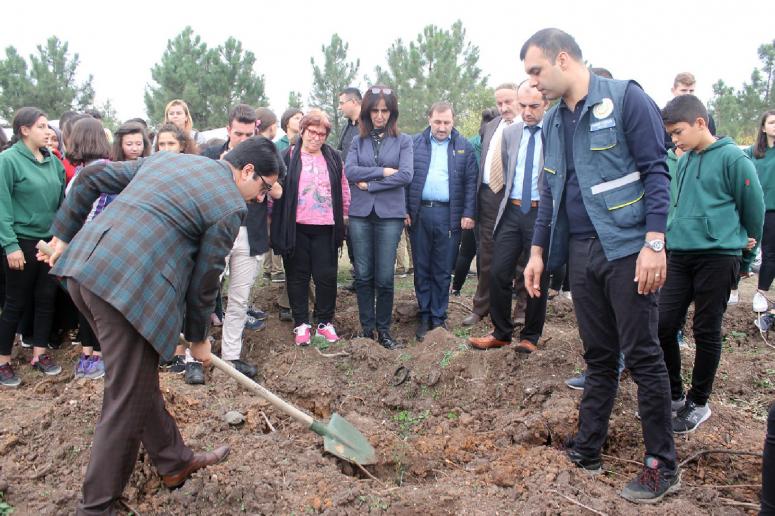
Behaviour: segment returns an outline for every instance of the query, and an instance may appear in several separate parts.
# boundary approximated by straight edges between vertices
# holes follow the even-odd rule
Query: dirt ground
[[[378,463],[368,468],[374,478],[323,452],[322,440],[218,372],[209,373],[206,386],[186,386],[182,377],[163,372],[161,382],[167,404],[188,444],[199,451],[227,442],[233,448],[228,461],[197,473],[179,491],[164,490],[146,455],[142,452],[125,493],[126,504],[139,514],[418,514],[709,514],[752,514],[759,501],[760,457],[708,454],[684,466],[681,491],[654,507],[632,505],[617,494],[638,471],[643,449],[634,383],[625,372],[610,423],[610,435],[604,451],[606,473],[593,477],[573,467],[564,457],[561,443],[575,431],[580,392],[568,389],[562,381],[584,367],[571,302],[562,298],[550,301],[546,331],[536,353],[525,356],[506,348],[482,352],[465,346],[468,334],[484,335],[489,329],[485,321],[471,330],[460,327],[476,281],[470,277],[462,295],[450,308],[450,331],[434,329],[422,344],[414,341],[415,312],[411,277],[397,280],[394,333],[407,342],[404,350],[388,351],[368,340],[343,340],[320,353],[313,347],[295,348],[290,323],[279,322],[275,302],[279,286],[266,283],[253,291],[257,305],[271,312],[267,330],[247,333],[244,356],[260,366],[263,385],[322,420],[337,412],[361,429],[378,453]],[[14,514],[71,514],[79,497],[94,425],[100,411],[102,382],[73,381],[71,369],[79,349],[67,345],[53,354],[68,370],[62,376],[46,380],[21,363],[28,352],[16,349],[16,364],[24,382],[18,390],[0,390],[0,516],[14,508]],[[775,350],[766,346],[752,321],[751,302],[755,279],[743,281],[740,305],[730,307],[724,321],[725,345],[712,399],[713,417],[695,433],[676,439],[680,461],[702,450],[721,449],[761,452],[767,406],[775,397]],[[342,289],[338,299],[337,330],[343,337],[358,329],[356,296]],[[241,426],[229,426],[222,417],[234,409],[247,417]],[[684,359],[690,365],[694,356],[690,328]]]

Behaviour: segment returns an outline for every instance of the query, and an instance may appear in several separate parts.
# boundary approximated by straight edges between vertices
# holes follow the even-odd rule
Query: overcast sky
[[[80,74],[93,74],[98,104],[110,98],[122,119],[146,115],[142,95],[151,78],[150,69],[164,53],[166,43],[188,25],[210,46],[217,46],[233,35],[257,56],[256,71],[264,75],[271,107],[279,113],[286,108],[289,89],[301,91],[306,103],[312,80],[310,56],[322,62],[321,45],[329,43],[331,34],[337,32],[349,46],[349,58],[360,58],[359,87],[364,88],[363,74],[374,76],[374,66],[384,65],[386,51],[396,39],[413,40],[428,23],[448,29],[454,21],[461,18],[469,40],[480,48],[480,65],[492,85],[524,79],[524,70],[518,56],[521,45],[535,30],[555,26],[573,34],[590,64],[609,68],[616,78],[635,78],[661,106],[669,99],[673,78],[677,72],[692,71],[698,79],[697,94],[706,102],[712,95],[711,84],[720,78],[737,88],[759,64],[756,49],[774,37],[775,6],[771,0],[707,1],[556,1],[530,2],[483,0],[428,2],[399,0],[374,2],[307,1],[207,2],[179,1],[85,2],[78,0],[52,2],[45,0],[31,3],[21,1],[3,2],[0,47],[15,46],[25,57],[52,35],[69,42],[71,52],[80,53]]]

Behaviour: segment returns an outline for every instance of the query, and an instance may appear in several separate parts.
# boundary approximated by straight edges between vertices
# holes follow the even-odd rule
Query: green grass
[[[13,513],[15,509],[5,499],[5,493],[0,490],[0,516],[7,516]]]
[[[408,433],[412,428],[426,420],[430,416],[430,411],[426,410],[414,416],[410,411],[402,410],[393,416],[393,420],[398,423],[402,433]]]

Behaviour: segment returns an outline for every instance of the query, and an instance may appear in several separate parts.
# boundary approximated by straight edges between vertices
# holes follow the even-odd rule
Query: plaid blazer
[[[51,274],[73,279],[118,310],[149,343],[167,360],[173,356],[185,315],[184,337],[191,342],[206,339],[226,256],[231,250],[247,210],[227,163],[199,156],[161,152],[150,157],[130,162],[103,162],[87,167],[79,174],[53,222],[52,234],[70,245],[52,269]],[[84,226],[84,221],[100,193],[119,194],[100,216]]]

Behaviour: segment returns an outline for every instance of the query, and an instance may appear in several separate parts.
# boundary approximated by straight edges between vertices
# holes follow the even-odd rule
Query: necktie
[[[501,153],[502,145],[502,133],[500,133],[495,143],[491,163],[489,183],[489,187],[494,193],[498,193],[504,187],[503,166]]]
[[[533,165],[535,149],[535,136],[540,127],[536,126],[526,126],[530,133],[527,149],[523,179],[523,184],[521,200],[521,209],[522,213],[527,214],[531,210],[532,194],[532,187]]]

